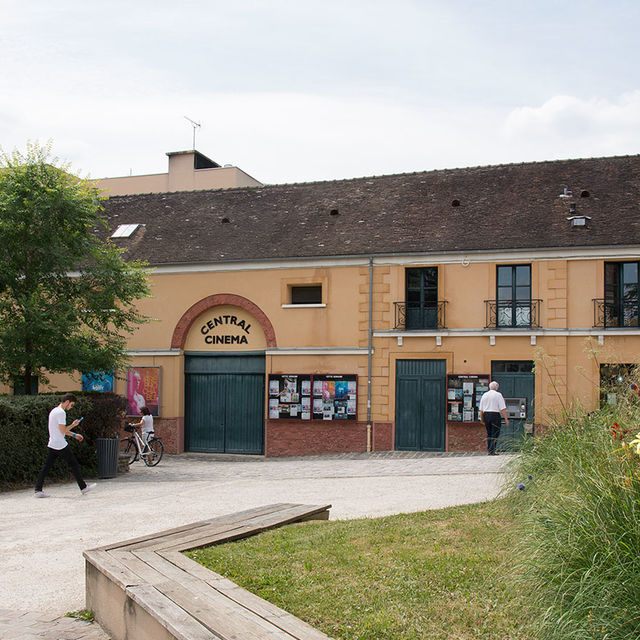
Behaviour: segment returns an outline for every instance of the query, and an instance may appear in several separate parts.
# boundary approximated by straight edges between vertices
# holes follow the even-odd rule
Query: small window
[[[310,304],[322,304],[322,285],[291,285],[291,304],[297,304],[301,305]]]
[[[140,225],[138,223],[134,224],[123,224],[118,226],[111,236],[111,238],[126,238],[131,236]]]
[[[638,364],[626,363],[628,364],[600,364],[600,403],[602,408],[608,405],[617,405],[619,393],[623,395],[628,392],[630,385],[634,384],[638,378]]]
[[[532,373],[534,368],[534,363],[531,361],[492,361],[491,366],[492,376],[498,373]]]

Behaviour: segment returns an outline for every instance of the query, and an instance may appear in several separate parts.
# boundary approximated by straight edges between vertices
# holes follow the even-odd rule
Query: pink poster
[[[146,406],[149,410],[152,416],[158,416],[160,403],[160,367],[130,367],[127,372],[127,398],[128,404],[127,411],[127,415],[141,415],[141,409]]]

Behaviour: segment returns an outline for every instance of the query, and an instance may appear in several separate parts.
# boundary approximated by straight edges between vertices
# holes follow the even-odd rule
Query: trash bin
[[[116,438],[97,438],[96,443],[98,463],[98,478],[105,479],[116,477],[117,473],[119,453],[119,440]]]

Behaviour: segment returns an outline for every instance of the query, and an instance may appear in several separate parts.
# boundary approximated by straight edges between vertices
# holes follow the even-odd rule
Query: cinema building
[[[193,176],[224,169],[195,151],[169,155],[184,164],[186,181],[158,187],[114,187],[105,208],[114,242],[132,256],[150,262],[153,297],[140,301],[139,310],[155,320],[137,329],[128,343],[132,369],[114,380],[117,393],[141,394],[157,413],[156,428],[170,452],[210,452],[278,456],[361,451],[484,451],[484,429],[478,420],[478,399],[494,378],[508,402],[512,425],[500,436],[503,449],[535,434],[559,407],[579,401],[589,408],[599,405],[601,380],[622,365],[636,364],[640,350],[638,279],[640,259],[640,156],[558,161],[469,168],[310,183],[265,186],[241,172],[244,183],[213,186]]]

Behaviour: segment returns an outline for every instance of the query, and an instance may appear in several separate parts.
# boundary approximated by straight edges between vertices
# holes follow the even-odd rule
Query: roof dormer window
[[[134,224],[120,224],[112,234],[110,238],[126,238],[131,237],[136,230],[140,226],[139,222]]]

